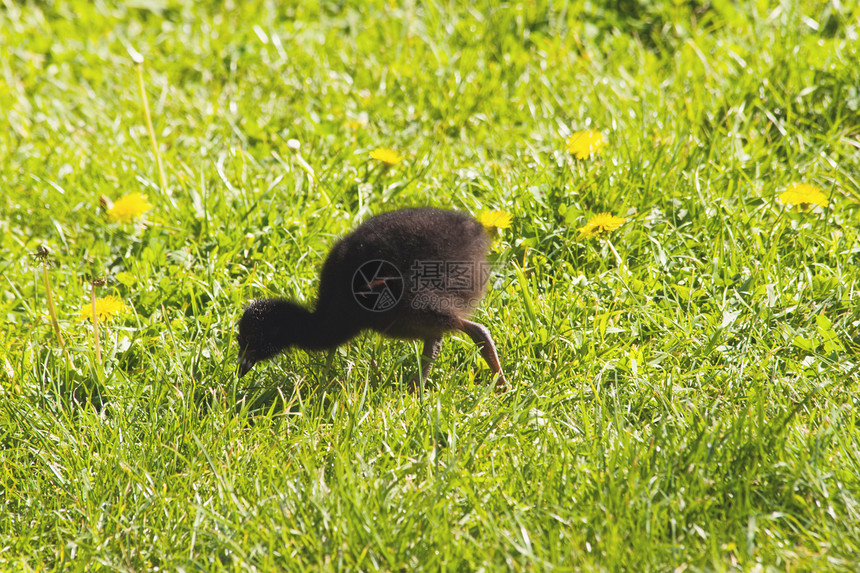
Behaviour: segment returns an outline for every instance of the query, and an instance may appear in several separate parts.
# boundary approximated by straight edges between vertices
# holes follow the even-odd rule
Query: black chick
[[[256,299],[247,306],[240,321],[238,333],[240,376],[245,375],[258,361],[268,359],[293,346],[309,350],[331,349],[348,341],[364,330],[370,329],[390,337],[424,340],[420,377],[412,381],[424,383],[441,346],[443,334],[456,329],[468,334],[477,345],[490,368],[497,376],[497,390],[507,390],[507,382],[501,368],[494,343],[487,328],[467,319],[484,294],[489,276],[489,268],[486,257],[490,247],[490,238],[481,224],[466,214],[433,208],[410,208],[386,213],[370,218],[335,244],[322,268],[316,309],[312,312],[295,302],[282,299]]]

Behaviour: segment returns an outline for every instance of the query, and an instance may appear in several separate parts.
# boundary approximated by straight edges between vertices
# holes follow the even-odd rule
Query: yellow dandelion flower
[[[609,213],[602,213],[592,217],[585,226],[579,229],[579,239],[588,238],[597,235],[603,235],[616,230],[627,221],[627,218],[614,216]]]
[[[512,216],[510,213],[503,211],[483,211],[478,217],[478,221],[489,231],[493,231],[497,229],[503,229],[510,228],[512,220]]]
[[[817,187],[807,184],[799,184],[795,183],[788,186],[779,196],[780,202],[795,205],[800,211],[807,211],[815,205],[826,207],[828,203],[827,198]]]
[[[576,132],[569,137],[567,141],[567,151],[572,154],[578,159],[586,159],[592,155],[600,152],[608,144],[601,132],[596,131],[586,130]]]
[[[138,193],[132,193],[117,200],[107,211],[108,218],[114,222],[128,222],[140,216],[152,207],[148,202],[145,195]]]
[[[394,165],[399,163],[405,158],[395,151],[391,149],[377,148],[370,153],[371,158],[375,159],[387,165]]]
[[[358,130],[362,128],[366,125],[366,122],[357,120],[349,120],[344,123],[346,128],[353,131]]]
[[[107,296],[96,300],[96,313],[100,321],[125,312],[126,308],[122,300],[112,295]],[[93,312],[92,303],[90,301],[81,308],[79,320],[92,320]]]

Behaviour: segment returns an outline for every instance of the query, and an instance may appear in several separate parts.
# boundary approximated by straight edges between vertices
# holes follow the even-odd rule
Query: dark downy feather
[[[490,239],[482,225],[469,216],[458,212],[429,208],[414,208],[390,212],[370,218],[334,245],[322,268],[315,310],[311,311],[291,301],[280,299],[264,299],[251,301],[239,322],[240,374],[246,373],[256,362],[270,358],[293,346],[309,350],[330,349],[346,342],[362,331],[369,329],[393,338],[418,339],[425,341],[421,372],[417,379],[423,383],[439,350],[443,334],[455,330],[463,331],[475,341],[493,372],[498,375],[497,388],[506,389],[507,383],[500,367],[494,343],[486,328],[467,319],[484,294],[489,276],[486,256],[490,247]]]

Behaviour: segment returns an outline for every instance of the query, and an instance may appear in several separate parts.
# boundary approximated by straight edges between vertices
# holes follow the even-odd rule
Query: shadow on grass
[[[244,377],[238,378],[236,364],[232,361],[226,360],[220,364],[220,378],[222,383],[213,387],[197,389],[194,394],[194,400],[198,413],[201,417],[207,415],[216,403],[220,403],[229,409],[233,409],[238,417],[245,417],[252,420],[261,416],[297,415],[309,408],[315,410],[326,407],[330,402],[338,399],[344,393],[344,387],[336,370],[331,368],[330,362],[317,374],[308,376],[308,368],[298,368],[296,373],[290,373],[279,382],[268,384],[254,384],[255,378],[262,382],[270,381],[273,376],[253,371]]]
[[[307,361],[300,359],[279,382],[272,381],[273,373],[264,365],[241,378],[237,378],[237,368],[233,362],[226,360],[220,364],[220,378],[223,382],[213,387],[196,389],[194,398],[199,416],[205,416],[216,403],[233,410],[238,417],[254,418],[299,415],[304,412],[322,416],[347,396],[357,392],[353,398],[363,403],[384,389],[381,399],[385,400],[399,392],[405,392],[422,402],[428,399],[428,395],[446,391],[444,382],[428,379],[422,387],[412,384],[413,375],[418,371],[402,364],[413,355],[405,354],[390,368],[381,367],[373,360],[364,381],[347,383],[349,369],[345,371],[333,364],[334,351],[315,359],[312,354]],[[496,378],[489,372],[483,372],[479,382],[492,387]],[[460,397],[467,402],[476,402],[480,399],[477,395]],[[504,403],[513,399],[513,393],[498,396]]]

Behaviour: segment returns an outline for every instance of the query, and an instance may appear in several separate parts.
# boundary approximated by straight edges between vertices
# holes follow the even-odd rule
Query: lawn
[[[860,560],[860,49],[860,5],[849,1],[668,0],[493,2],[193,2],[146,0],[124,3],[5,0],[0,12],[0,570],[173,571],[211,570],[856,571]],[[334,240],[373,214],[416,204],[511,215],[511,225],[496,231],[491,289],[475,317],[493,333],[512,391],[499,395],[474,344],[463,335],[448,336],[425,392],[407,390],[421,347],[367,333],[330,354],[292,351],[237,380],[235,326],[247,300],[278,295],[313,304],[320,265]],[[605,212],[615,224],[594,227]]]

